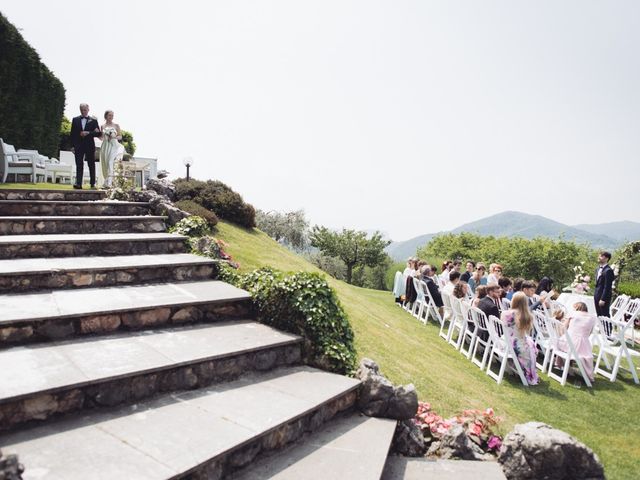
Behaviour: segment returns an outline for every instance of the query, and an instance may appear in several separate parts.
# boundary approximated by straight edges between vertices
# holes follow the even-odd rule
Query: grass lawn
[[[542,374],[540,386],[524,388],[517,379],[508,375],[500,386],[440,338],[435,324],[423,325],[394,304],[391,293],[355,287],[327,276],[330,284],[336,290],[354,328],[359,357],[371,357],[379,363],[384,374],[396,383],[414,383],[422,400],[429,401],[438,413],[448,417],[463,409],[493,407],[498,415],[504,417],[503,434],[507,434],[514,424],[529,421],[541,421],[572,434],[595,451],[605,466],[607,479],[636,479],[640,463],[640,386],[635,385],[628,373],[623,372],[614,384],[598,376],[593,389],[585,388],[578,379],[564,387]],[[316,267],[278,244],[257,230],[246,230],[221,222],[217,236],[229,244],[226,250],[239,262],[243,272],[268,265],[285,271],[320,271]]]

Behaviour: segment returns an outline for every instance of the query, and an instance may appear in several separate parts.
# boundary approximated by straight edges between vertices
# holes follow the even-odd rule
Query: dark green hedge
[[[39,55],[24,39],[17,29],[0,13],[0,136],[6,142],[12,144],[17,148],[37,149],[43,155],[58,157],[60,127],[65,104],[65,90],[63,85],[40,60]]]

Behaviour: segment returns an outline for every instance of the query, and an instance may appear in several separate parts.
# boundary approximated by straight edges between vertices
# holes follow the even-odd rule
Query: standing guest
[[[82,189],[82,184],[84,172],[84,162],[86,162],[89,169],[91,188],[95,188],[96,179],[95,160],[95,145],[94,138],[100,137],[101,133],[97,119],[88,115],[89,111],[89,105],[85,103],[81,103],[79,107],[81,115],[73,118],[71,128],[70,136],[74,152],[76,168],[76,177],[73,189]]]
[[[553,285],[553,281],[550,277],[544,276],[540,281],[536,289],[536,290],[535,294],[540,295],[543,293],[547,293],[551,291]]]
[[[471,277],[468,282],[473,292],[475,292],[475,289],[480,285],[487,285],[487,279],[485,275],[486,269],[485,264],[478,262],[476,270]]]
[[[528,300],[526,294],[519,292],[513,295],[511,308],[503,313],[501,318],[509,328],[507,341],[512,342],[517,359],[524,372],[524,374],[529,385],[535,385],[539,383],[539,380],[536,369],[536,356],[537,354],[535,344],[530,335],[533,323],[533,316],[528,306]]]
[[[466,264],[466,269],[464,273],[462,273],[461,277],[461,281],[463,281],[468,283],[474,271],[475,267],[475,262],[471,261],[467,261]]]
[[[452,294],[455,287],[459,282],[460,280],[460,276],[461,276],[460,272],[452,271],[449,276],[449,281],[441,290],[443,293]]]
[[[492,264],[490,265],[489,274],[487,280],[488,283],[498,283],[499,279],[502,275],[502,267],[501,265],[496,263],[497,264]]]
[[[563,322],[565,328],[574,345],[576,352],[582,363],[586,373],[590,380],[594,381],[593,347],[590,341],[590,336],[596,323],[596,317],[588,312],[587,305],[583,302],[578,302],[573,305],[575,312],[566,316]],[[558,340],[558,346],[563,352],[568,352],[569,350],[566,340],[562,338]]]
[[[599,265],[596,271],[596,282],[594,296],[594,301],[597,315],[608,317],[610,316],[609,309],[612,296],[612,289],[615,276],[613,270],[608,264],[611,258],[611,254],[606,251],[601,251],[598,258]]]

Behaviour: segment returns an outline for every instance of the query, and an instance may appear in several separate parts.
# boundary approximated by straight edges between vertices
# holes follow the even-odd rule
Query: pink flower
[[[496,450],[500,449],[502,443],[500,437],[494,435],[489,438],[489,439],[487,443],[488,448],[491,450]]]
[[[480,436],[482,432],[482,426],[477,423],[473,423],[475,424],[472,424],[470,429],[471,433],[477,436]]]
[[[588,283],[589,282],[591,281],[590,275],[589,277],[588,275],[584,277],[583,280]]]
[[[494,415],[494,410],[491,408],[487,408],[485,411],[485,415],[490,415],[488,416]]]

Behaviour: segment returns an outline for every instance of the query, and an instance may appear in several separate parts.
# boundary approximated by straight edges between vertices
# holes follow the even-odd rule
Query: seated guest
[[[569,335],[575,348],[577,354],[581,361],[589,380],[594,381],[593,347],[590,341],[590,336],[596,323],[596,317],[588,312],[587,305],[583,302],[578,302],[573,305],[574,312],[564,316],[563,326]],[[569,348],[565,339],[561,338],[558,342],[558,346],[563,352],[568,352]]]
[[[416,263],[417,259],[415,257],[411,257],[407,259],[407,265],[404,271],[403,272],[403,276],[413,276],[416,269]]]
[[[440,275],[439,278],[439,286],[442,287],[448,283],[449,279],[449,275],[452,269],[452,261],[448,260],[442,263],[442,270]]]
[[[477,307],[484,312],[487,318],[491,315],[495,316],[498,318],[500,318],[501,311],[499,306],[500,294],[500,288],[498,284],[493,283],[486,286],[486,291],[487,295],[479,301]]]
[[[458,281],[455,285],[452,292],[453,296],[459,299],[463,300],[467,298],[468,288],[468,287],[467,283],[462,281]],[[451,275],[453,275],[454,272],[453,271]]]
[[[514,279],[513,284],[512,291],[507,296],[508,299],[511,300],[513,295],[518,292],[522,290],[522,284],[525,280],[519,277]]]
[[[443,307],[443,303],[440,291],[438,285],[438,278],[435,267],[426,264],[423,268],[423,280],[426,284],[430,295],[439,311],[441,318],[444,314]]]
[[[487,279],[485,275],[486,268],[484,264],[480,262],[478,262],[476,270],[472,275],[468,282],[471,289],[474,293],[477,286],[482,285],[487,285]]]
[[[472,302],[472,306],[477,307],[480,300],[481,300],[487,296],[486,287],[485,285],[480,285],[476,288],[475,295],[475,296]]]
[[[466,264],[466,269],[464,273],[462,273],[461,277],[461,281],[468,283],[475,269],[475,262],[471,261],[467,261]]]
[[[526,295],[529,307],[531,311],[541,308],[543,303],[545,303],[547,298],[548,294],[544,294],[540,296],[535,294],[536,286],[535,282],[529,280],[525,280],[522,284],[522,292]]]
[[[552,290],[553,280],[545,275],[540,281],[536,289],[536,294],[539,295],[550,292]]]
[[[502,310],[510,309],[510,298],[507,298],[508,294],[512,291],[512,281],[507,277],[501,277],[498,282],[498,283],[502,290],[501,293],[501,304]]]
[[[508,337],[507,341],[512,343],[518,362],[522,368],[527,381],[530,385],[534,385],[538,384],[539,380],[536,369],[536,355],[537,353],[534,341],[530,335],[533,323],[533,316],[528,306],[528,298],[524,293],[520,292],[513,295],[511,308],[502,313],[501,319],[505,322],[507,327],[511,327],[506,333]]]
[[[500,264],[494,263],[496,264],[491,264],[490,267],[489,274],[487,280],[488,283],[498,283],[499,279],[502,275],[502,267]]]
[[[461,262],[460,260],[456,260],[454,261],[453,262],[451,268],[452,271],[455,271],[460,272],[461,266]]]
[[[449,282],[440,290],[444,293],[452,294],[455,287],[458,284],[460,280],[460,276],[461,276],[460,272],[452,271],[449,276]]]

